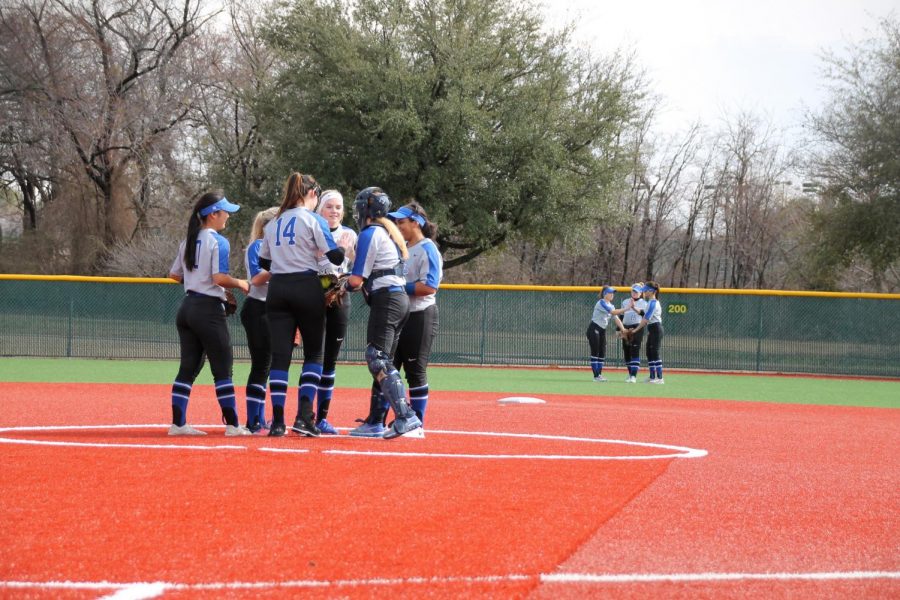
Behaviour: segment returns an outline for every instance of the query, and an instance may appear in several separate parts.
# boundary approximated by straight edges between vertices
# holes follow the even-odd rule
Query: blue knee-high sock
[[[186,422],[186,413],[192,386],[192,382],[186,382],[175,380],[172,387],[171,393],[172,415],[172,423],[178,426],[184,426]]]
[[[663,376],[663,367],[662,360],[659,360],[657,364],[657,378],[662,380]]]
[[[595,377],[596,376],[600,376],[602,373],[603,368],[605,364],[605,358],[601,357],[597,359],[597,368]]]
[[[316,395],[321,378],[322,372],[322,364],[310,362],[304,363],[300,379],[300,383],[298,391],[298,415],[301,411],[301,405],[305,402],[309,403],[310,410],[312,410],[312,402]]]
[[[280,424],[284,424],[284,407],[286,402],[286,398],[288,385],[288,371],[284,370],[270,370],[269,386],[270,394],[273,410],[273,421]]]
[[[597,377],[601,373],[600,359],[594,356],[590,356],[590,364],[592,371],[594,377]]]
[[[265,419],[264,414],[265,408],[266,390],[265,386],[257,383],[247,383],[246,391],[247,426],[257,423],[264,423]]]
[[[424,423],[424,416],[427,405],[429,392],[429,386],[427,384],[413,388],[409,388],[410,402],[410,406],[419,418]]]
[[[239,426],[236,410],[236,399],[233,381],[229,378],[215,381],[215,387],[217,399],[222,411],[223,418],[228,425]]]
[[[316,407],[317,420],[321,420],[327,417],[328,412],[333,394],[335,381],[335,370],[328,372],[322,372],[317,391],[317,409]]]
[[[636,377],[638,375],[640,366],[640,359],[635,359],[629,363],[629,374]]]

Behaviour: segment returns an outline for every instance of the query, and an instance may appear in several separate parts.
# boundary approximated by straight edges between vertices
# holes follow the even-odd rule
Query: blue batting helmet
[[[355,199],[353,213],[354,219],[361,230],[365,226],[367,220],[385,217],[390,210],[391,206],[391,201],[388,195],[379,187],[368,187],[359,192]]]

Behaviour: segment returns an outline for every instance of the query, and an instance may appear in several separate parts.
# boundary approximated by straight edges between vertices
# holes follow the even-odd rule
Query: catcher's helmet
[[[386,216],[391,207],[391,201],[388,195],[379,187],[368,187],[359,192],[355,199],[353,213],[354,219],[360,228],[365,227],[367,219],[373,219]]]

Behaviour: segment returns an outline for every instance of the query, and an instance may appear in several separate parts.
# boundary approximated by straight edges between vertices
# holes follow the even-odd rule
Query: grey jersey
[[[258,274],[262,270],[259,264],[259,250],[262,243],[262,239],[256,239],[248,247],[245,254],[245,267],[248,281]],[[250,288],[249,297],[262,301],[266,301],[268,286],[268,282],[258,286],[250,284]]]
[[[629,297],[622,301],[621,308],[626,310],[622,317],[622,321],[625,326],[635,326],[639,324],[642,317],[637,311],[642,310],[646,311],[647,306],[647,302],[642,298],[635,300]]]
[[[357,244],[356,255],[353,266],[352,274],[368,279],[373,271],[379,271],[394,268],[402,259],[399,249],[383,226],[369,225],[359,233]],[[371,291],[393,286],[403,287],[407,280],[402,276],[392,274],[378,277],[372,282]]]
[[[611,313],[616,307],[604,299],[600,299],[595,305],[593,312],[592,321],[598,325],[602,329],[606,329],[609,323]]]
[[[644,318],[648,321],[649,324],[657,323],[661,324],[662,318],[662,307],[657,299],[651,299],[648,304]]]
[[[228,240],[213,230],[205,227],[199,233],[197,238],[195,256],[195,268],[189,271],[184,264],[185,239],[180,243],[178,253],[170,269],[171,273],[182,277],[185,291],[197,293],[215,297],[225,300],[225,289],[213,282],[212,276],[217,273],[229,274],[229,260],[230,246]]]
[[[272,275],[305,272],[305,271],[318,272],[318,256],[337,247],[325,220],[320,216],[303,207],[297,207],[286,211],[266,225],[259,253],[259,258],[272,259],[271,271]]]
[[[321,252],[318,258],[318,270],[320,274],[334,274],[338,275],[350,272],[352,264],[351,256],[352,250],[356,245],[358,235],[354,230],[346,226],[340,225],[335,229],[330,231],[337,245],[351,250],[346,251],[345,259],[341,265],[334,265]]]
[[[438,289],[442,276],[443,261],[435,243],[429,238],[425,238],[408,248],[409,254],[406,278],[408,282],[415,282],[420,281],[431,288]],[[417,312],[422,311],[436,302],[436,293],[425,296],[418,296],[410,295],[410,312]]]

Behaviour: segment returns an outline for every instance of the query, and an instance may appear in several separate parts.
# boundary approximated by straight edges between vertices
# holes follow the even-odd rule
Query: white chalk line
[[[531,581],[549,584],[591,584],[696,583],[763,581],[785,582],[794,581],[900,580],[900,571],[832,571],[828,572],[762,572],[644,573],[602,574],[580,573],[554,573],[534,575],[517,574],[458,577],[423,577],[326,580],[299,580],[259,582],[218,582],[200,583],[158,582],[141,582],[13,581],[0,581],[0,588],[21,589],[119,590],[108,598],[136,600],[157,597],[167,591],[203,591],[257,589],[290,589],[344,587],[388,587],[414,585],[479,584],[500,584]]]
[[[331,449],[311,450],[307,448],[257,447],[258,451],[292,454],[308,454],[314,452],[333,455],[423,457],[430,458],[484,460],[542,460],[609,461],[638,460],[663,460],[681,458],[701,458],[709,455],[706,450],[680,446],[624,440],[590,438],[556,435],[473,431],[429,430],[430,435],[450,435],[499,437],[534,440],[546,440],[562,442],[615,445],[668,450],[668,453],[640,455],[575,455],[553,454],[497,454],[441,453],[376,450],[347,450]],[[231,444],[155,444],[63,441],[0,437],[0,443],[65,447],[117,448],[187,450],[249,450],[250,447]],[[167,428],[170,426],[157,424],[119,425],[77,425],[2,427],[0,432],[40,432],[141,429]],[[342,440],[349,439],[360,440],[364,443],[373,443],[372,439],[341,436]],[[390,445],[401,448],[396,441],[380,440],[386,447]],[[197,425],[204,428],[222,428],[222,425]]]

